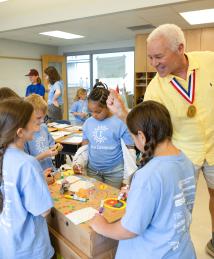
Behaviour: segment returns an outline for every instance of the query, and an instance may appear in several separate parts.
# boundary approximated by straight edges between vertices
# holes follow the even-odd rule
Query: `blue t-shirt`
[[[111,169],[123,162],[123,156],[121,144],[121,138],[123,139],[126,145],[134,146],[134,143],[129,133],[126,125],[119,119],[115,115],[105,119],[101,121],[97,120],[92,117],[86,120],[83,126],[83,140],[89,140],[89,167],[95,170],[102,171],[106,171]]]
[[[28,96],[34,93],[39,95],[43,97],[44,97],[45,93],[45,88],[42,84],[38,84],[34,85],[32,84],[28,86],[26,90],[26,96]]]
[[[26,142],[24,147],[24,151],[29,154],[36,157],[38,155],[43,152],[47,150],[51,147],[55,145],[55,142],[52,136],[48,131],[47,125],[44,123],[42,123],[39,131],[34,133],[34,135],[33,140]],[[43,170],[44,170],[51,167],[54,168],[51,157],[49,157],[42,160],[39,160],[39,162]]]
[[[131,232],[138,235],[133,238],[120,241],[115,259],[159,259],[163,258],[172,259],[195,259],[196,257],[193,245],[190,236],[189,229],[191,221],[191,215],[195,197],[195,192],[196,188],[195,184],[194,167],[188,158],[181,152],[178,156],[167,156],[155,157],[142,168],[137,171],[133,178],[127,202],[126,212],[121,222],[123,227]]]
[[[61,94],[57,99],[57,100],[60,106],[61,105],[63,104],[63,97],[62,99],[63,93],[63,82],[61,79],[60,81],[56,81],[53,85],[50,86],[50,90],[48,96],[48,105],[49,105],[53,104],[54,96],[56,90],[60,90]]]
[[[86,100],[79,100],[75,102],[74,102],[72,106],[71,107],[70,111],[71,113],[76,112],[81,112],[86,113],[90,112],[88,110],[88,101]],[[81,118],[80,116],[76,115],[75,114],[75,118],[77,122],[83,122],[88,118]]]
[[[41,168],[37,160],[33,157],[14,147],[8,147],[4,155],[3,162],[3,177],[4,183],[3,187],[4,199],[4,203],[3,211],[0,215],[0,259],[24,259],[28,258],[35,259],[48,259],[52,257],[54,253],[53,249],[51,245],[47,226],[46,219],[40,215],[53,207],[53,202]]]

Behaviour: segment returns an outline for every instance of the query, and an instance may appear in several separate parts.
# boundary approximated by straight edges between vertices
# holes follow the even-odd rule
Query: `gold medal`
[[[187,116],[190,118],[193,118],[196,114],[196,107],[194,105],[190,105],[188,108],[187,112]]]

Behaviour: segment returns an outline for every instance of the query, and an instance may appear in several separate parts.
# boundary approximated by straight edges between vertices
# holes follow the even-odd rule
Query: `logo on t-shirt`
[[[95,128],[92,134],[95,142],[100,144],[105,142],[107,139],[104,135],[106,133],[103,133],[109,129],[105,126],[97,126],[99,127]]]

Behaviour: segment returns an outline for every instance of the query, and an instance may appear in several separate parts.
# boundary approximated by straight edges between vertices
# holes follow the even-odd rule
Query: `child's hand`
[[[56,156],[58,153],[58,149],[57,151],[56,145],[52,147],[48,150],[47,150],[49,153],[49,157]]]
[[[75,174],[82,174],[83,172],[83,167],[81,165],[77,164],[76,163],[73,167],[73,170]]]
[[[55,177],[51,175],[52,169],[53,168],[47,168],[44,172],[46,181],[48,185],[53,184],[55,180],[54,178]]]
[[[104,228],[108,223],[108,221],[101,215],[97,213],[91,220],[89,223],[89,224],[92,228],[93,230],[99,234],[102,234],[103,231],[102,231]]]
[[[86,118],[87,117],[87,113],[82,112],[78,115],[82,118]]]
[[[129,186],[127,185],[126,185],[122,187],[120,193],[124,195],[123,196],[127,197],[128,195],[129,190]]]

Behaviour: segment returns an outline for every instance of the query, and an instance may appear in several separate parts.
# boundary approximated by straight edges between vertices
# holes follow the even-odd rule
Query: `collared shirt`
[[[146,91],[144,100],[154,100],[163,104],[166,106],[170,113],[173,125],[173,143],[184,152],[191,159],[194,164],[202,165],[205,159],[209,165],[214,165],[214,52],[205,51],[203,52],[194,52],[186,53],[189,63],[186,80],[172,75],[171,74],[163,78],[162,78],[157,74],[153,80],[150,83]],[[196,113],[194,117],[190,118],[187,115],[187,110],[190,105],[175,89],[170,82],[174,76],[180,84],[187,90],[188,88],[188,83],[189,75],[193,72],[194,68],[196,73],[195,86],[195,97],[193,105],[196,107]]]

